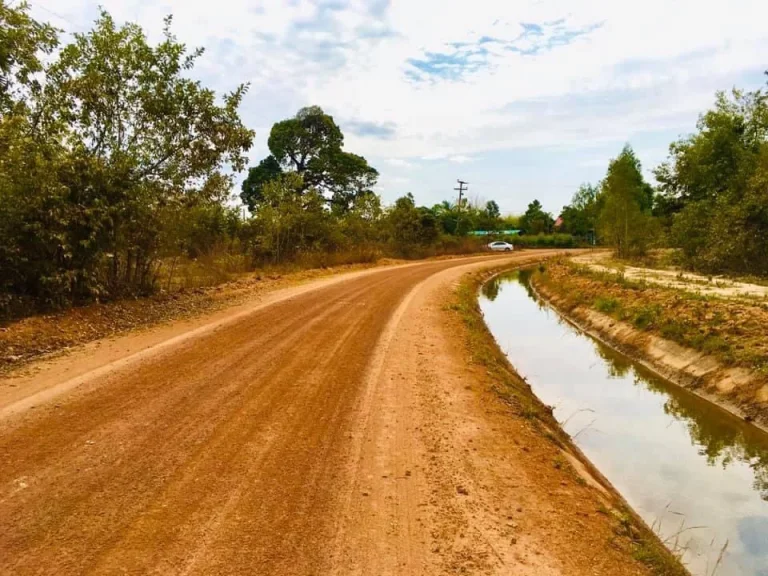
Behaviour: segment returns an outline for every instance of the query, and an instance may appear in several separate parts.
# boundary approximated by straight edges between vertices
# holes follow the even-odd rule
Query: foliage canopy
[[[294,117],[276,123],[272,128],[268,141],[268,145],[271,155],[261,161],[257,167],[250,169],[248,177],[242,185],[241,199],[253,212],[259,202],[263,201],[262,189],[268,182],[278,179],[284,171],[294,172],[302,177],[302,183],[297,193],[302,194],[310,189],[315,189],[328,198],[334,209],[343,212],[350,210],[356,197],[369,193],[376,184],[379,174],[363,157],[343,150],[344,136],[332,117],[317,106],[301,108]]]
[[[729,94],[718,93],[714,108],[700,117],[696,133],[670,145],[670,159],[654,172],[660,184],[659,203],[663,209],[659,212],[668,228],[671,242],[682,249],[686,264],[701,271],[757,274],[768,275],[768,94],[763,90],[748,92],[736,90]]]

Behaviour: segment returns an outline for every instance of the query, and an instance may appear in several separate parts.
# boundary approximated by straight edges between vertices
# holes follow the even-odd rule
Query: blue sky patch
[[[377,139],[387,140],[393,138],[396,133],[396,125],[390,122],[380,123],[358,120],[348,120],[341,123],[344,130],[361,137],[369,137]]]
[[[570,44],[579,38],[588,35],[601,27],[604,23],[597,23],[579,28],[569,28],[564,18],[540,24],[525,22],[519,23],[522,30],[517,36],[510,40],[484,35],[474,42],[460,41],[446,43],[445,46],[450,49],[443,52],[425,52],[422,57],[408,59],[405,75],[412,82],[447,80],[452,81],[460,81],[466,76],[491,65],[494,49],[517,53],[523,56],[531,56]]]
[[[450,53],[438,53],[426,52],[423,59],[412,58],[408,60],[408,64],[415,68],[425,76],[451,80],[459,80],[466,74],[479,70],[487,65],[487,49],[475,47],[470,49],[460,49]],[[417,73],[410,77],[422,79]]]

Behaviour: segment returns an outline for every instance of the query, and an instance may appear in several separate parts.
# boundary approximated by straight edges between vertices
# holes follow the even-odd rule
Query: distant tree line
[[[684,266],[707,273],[768,274],[768,94],[765,89],[749,92],[734,90],[729,94],[718,93],[714,108],[700,116],[695,133],[670,145],[670,158],[653,171],[659,186],[655,189],[643,179],[640,162],[629,145],[610,163],[606,176],[598,185],[583,185],[562,212],[560,230],[581,237],[594,233],[601,244],[614,246],[619,257],[626,258],[641,256],[652,246],[679,248]]]

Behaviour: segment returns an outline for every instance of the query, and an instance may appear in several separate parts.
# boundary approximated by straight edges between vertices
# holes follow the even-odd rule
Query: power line
[[[458,179],[459,187],[453,189],[459,192],[458,203],[459,210],[461,209],[463,192],[464,193],[468,188],[469,183]]]
[[[55,17],[68,23],[74,28],[79,31],[86,31],[86,29],[81,25],[74,22],[68,18],[41,5],[36,2],[31,2],[28,0],[28,3],[32,6],[40,10],[42,10],[50,14]]]
[[[456,232],[459,233],[459,229],[461,210],[463,193],[468,189],[468,183],[459,179],[457,180],[459,187],[453,189],[459,192],[457,209],[458,211],[456,227]]]

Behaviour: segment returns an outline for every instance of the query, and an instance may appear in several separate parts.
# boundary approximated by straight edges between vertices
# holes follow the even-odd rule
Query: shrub
[[[599,311],[606,314],[611,314],[620,308],[620,304],[618,300],[608,297],[606,298],[602,297],[598,297],[595,301],[594,307]]]
[[[578,246],[579,244],[575,237],[569,234],[540,234],[538,235],[525,235],[509,237],[504,239],[517,247],[526,248],[572,248]]]

